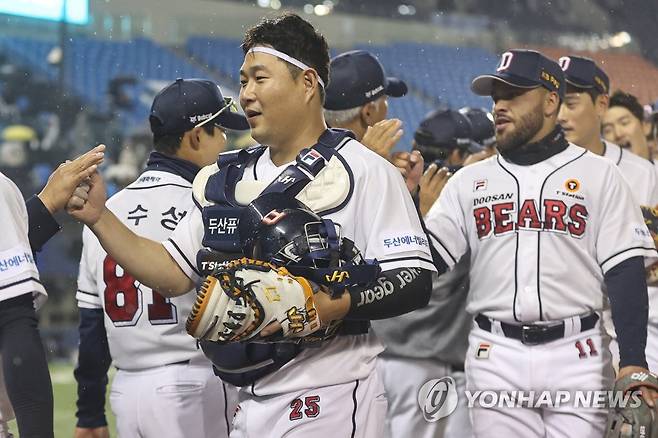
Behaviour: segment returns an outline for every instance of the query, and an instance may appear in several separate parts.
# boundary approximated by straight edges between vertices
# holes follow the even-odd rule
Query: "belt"
[[[189,360],[190,359],[181,361],[177,362],[169,363],[159,366],[165,367],[167,366],[180,365],[189,365],[191,361]],[[114,367],[118,370],[125,371],[142,371],[150,369],[154,369],[153,368],[149,368],[134,370],[126,370],[122,368],[118,367]]]
[[[501,321],[500,323],[504,336],[510,338],[519,340],[526,345],[534,345],[548,343],[565,337],[565,325],[564,321],[558,324],[547,326],[532,324],[528,324],[518,325],[506,323]],[[581,326],[581,332],[594,328],[600,316],[596,312],[580,318]],[[474,318],[479,327],[485,331],[492,332],[492,320],[481,314],[479,314]]]

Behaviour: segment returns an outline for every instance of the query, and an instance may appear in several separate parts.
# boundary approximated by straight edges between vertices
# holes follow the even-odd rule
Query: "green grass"
[[[76,420],[75,414],[76,408],[76,384],[73,374],[73,365],[60,363],[54,364],[50,363],[50,370],[53,385],[54,399],[54,429],[56,438],[72,438]],[[114,418],[109,407],[109,401],[106,401],[106,414],[110,428],[110,436],[115,437],[116,435],[114,424]],[[11,431],[18,437],[16,424],[13,420],[10,424]],[[113,368],[110,375],[113,376]],[[109,396],[109,385],[107,393]]]

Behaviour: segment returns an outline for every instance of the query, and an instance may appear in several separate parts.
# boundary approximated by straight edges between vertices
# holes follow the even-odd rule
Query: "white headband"
[[[248,52],[253,53],[259,52],[266,53],[277,57],[303,70],[315,70],[302,62],[284,53],[272,48],[260,46],[252,47]],[[325,85],[322,79],[316,71],[318,81],[323,88],[325,88]]]

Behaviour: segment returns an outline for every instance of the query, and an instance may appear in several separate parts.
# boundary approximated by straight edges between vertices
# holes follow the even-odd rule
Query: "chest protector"
[[[221,154],[216,164],[202,169],[194,180],[193,191],[195,204],[201,209],[204,228],[203,247],[197,256],[197,265],[204,276],[209,273],[207,267],[215,265],[208,260],[214,257],[223,261],[242,257],[238,224],[242,210],[259,195],[273,192],[284,193],[299,200],[321,216],[340,210],[348,203],[352,195],[354,184],[353,175],[346,161],[336,150],[352,139],[354,134],[346,130],[328,129],[320,137],[317,144],[300,152],[295,162],[282,171],[280,175],[269,184],[256,180],[243,180],[245,169],[253,165],[254,173],[256,164],[267,148],[261,146]],[[214,364],[215,373],[225,381],[238,386],[245,386],[275,371],[297,356],[304,347],[297,343],[244,343],[224,345],[208,341],[200,341],[201,346],[205,354]],[[358,334],[368,332],[368,322],[343,323],[342,334]]]

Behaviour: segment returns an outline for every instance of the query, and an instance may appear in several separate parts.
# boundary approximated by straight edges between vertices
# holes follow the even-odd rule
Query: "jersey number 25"
[[[143,312],[143,302],[142,291],[135,284],[135,279],[124,271],[122,275],[117,275],[117,263],[108,255],[103,262],[103,274],[106,287],[104,291],[105,312],[116,326],[132,326],[136,325]],[[148,319],[152,325],[177,324],[177,315],[176,306],[156,291],[152,291],[152,304],[148,304],[147,309]]]

